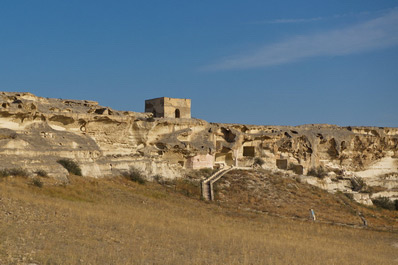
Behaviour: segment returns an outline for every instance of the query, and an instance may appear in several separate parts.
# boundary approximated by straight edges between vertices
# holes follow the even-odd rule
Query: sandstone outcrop
[[[108,107],[104,107],[93,101],[42,98],[29,93],[0,92],[0,168],[21,167],[33,172],[42,168],[55,178],[66,178],[68,172],[56,161],[63,158],[75,159],[81,167],[83,175],[97,178],[116,175],[132,167],[145,171],[148,177],[156,175],[172,178],[182,176],[185,170],[228,165],[235,165],[244,167],[255,166],[278,170],[293,170],[296,174],[303,175],[303,180],[332,191],[353,192],[352,178],[360,178],[363,186],[378,187],[377,192],[373,192],[370,196],[387,196],[398,199],[398,128],[368,127],[340,127],[333,125],[269,126],[211,123],[198,119],[155,118],[152,113],[143,113],[114,110]],[[304,176],[316,170],[321,168],[324,175],[316,177]]]

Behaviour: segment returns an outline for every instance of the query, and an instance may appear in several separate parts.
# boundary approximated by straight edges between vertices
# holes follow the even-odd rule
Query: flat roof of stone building
[[[148,99],[145,101],[160,99],[164,98],[171,99],[184,99],[185,100],[189,98],[180,98],[166,97],[159,97],[157,98]]]

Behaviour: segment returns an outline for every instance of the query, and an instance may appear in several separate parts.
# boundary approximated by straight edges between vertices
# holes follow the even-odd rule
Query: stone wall
[[[191,118],[191,99],[183,99],[163,97],[161,98],[151,99],[145,101],[145,112],[149,112],[154,114],[154,117],[173,118],[184,118],[188,119]]]
[[[186,165],[185,163],[186,168],[191,169],[196,169],[209,168],[213,168],[214,164],[214,155],[208,154],[204,154],[206,155],[198,155],[190,157],[186,160]]]

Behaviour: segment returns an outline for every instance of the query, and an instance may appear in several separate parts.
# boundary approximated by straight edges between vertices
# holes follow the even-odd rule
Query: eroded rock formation
[[[145,171],[149,177],[158,174],[171,178],[182,176],[185,169],[230,165],[247,166],[260,165],[265,168],[276,169],[280,167],[293,170],[302,176],[315,169],[322,168],[328,175],[321,181],[308,178],[308,181],[330,190],[342,190],[352,188],[352,183],[347,182],[352,176],[363,178],[367,184],[381,187],[388,186],[385,192],[394,192],[398,187],[397,181],[398,151],[398,128],[364,127],[340,127],[332,125],[268,126],[211,123],[197,119],[154,118],[152,113],[124,112],[101,106],[97,102],[85,100],[68,100],[37,97],[29,93],[0,92],[0,152],[1,168],[23,167],[32,172],[39,169],[44,169],[53,177],[61,178],[66,177],[67,171],[55,161],[64,158],[71,158],[78,162],[85,176],[102,177],[118,174],[132,166]],[[277,165],[277,160],[284,162]]]

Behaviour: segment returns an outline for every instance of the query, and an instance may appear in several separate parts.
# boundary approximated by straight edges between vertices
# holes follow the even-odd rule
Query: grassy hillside
[[[355,202],[348,196],[342,193],[331,194],[326,191],[311,185],[301,183],[299,177],[295,178],[280,172],[277,173],[261,169],[250,171],[232,171],[227,174],[215,184],[216,195],[216,199],[223,207],[238,208],[245,208],[274,215],[299,219],[309,219],[309,209],[314,209],[318,222],[344,225],[359,226],[363,223],[359,215],[359,213],[366,218],[369,226],[374,229],[391,230],[398,231],[398,212],[386,210],[375,207],[369,207]]]
[[[398,238],[396,233],[338,226],[320,223],[312,223],[304,219],[292,220],[239,209],[232,204],[221,207],[222,203],[208,203],[179,193],[177,188],[167,188],[156,183],[138,184],[122,178],[97,181],[71,175],[69,185],[56,184],[53,180],[43,178],[44,186],[33,185],[32,180],[24,178],[0,178],[0,264],[26,264],[30,263],[43,264],[391,264],[398,261]]]

